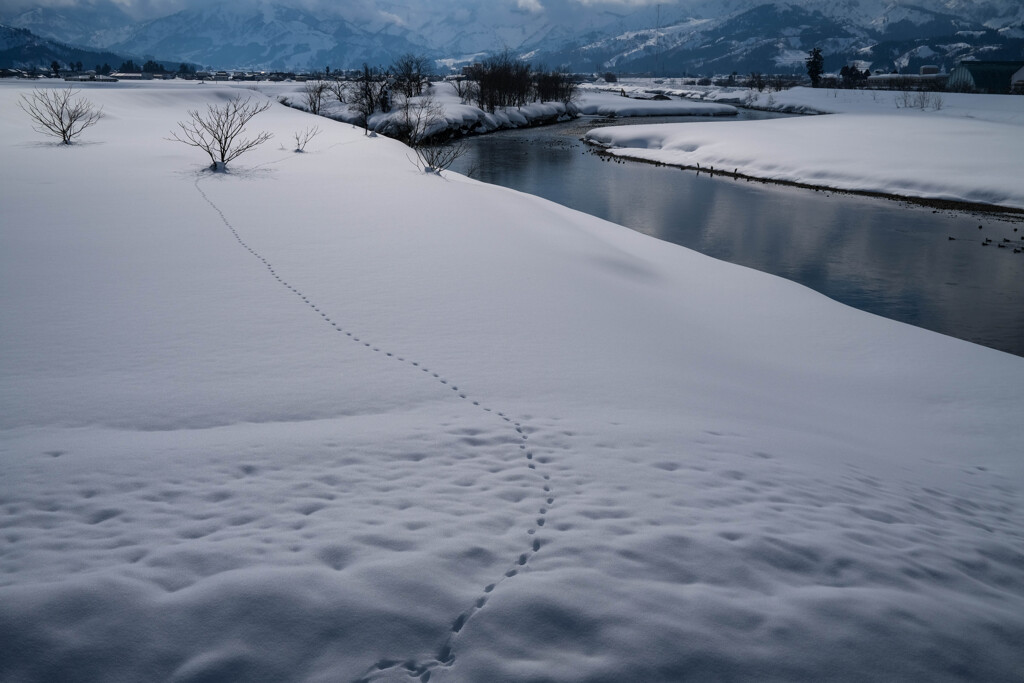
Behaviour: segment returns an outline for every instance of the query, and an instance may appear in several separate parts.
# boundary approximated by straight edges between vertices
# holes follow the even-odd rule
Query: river
[[[1024,357],[1024,253],[1013,254],[1013,246],[1024,249],[1024,223],[1019,218],[924,207],[893,200],[747,181],[636,162],[607,160],[579,140],[584,132],[606,121],[586,116],[578,120],[550,126],[499,132],[466,139],[467,151],[450,169],[491,183],[527,192],[717,258],[794,280],[838,301],[873,313]],[[771,117],[765,113],[741,111],[740,119]],[[728,126],[737,119],[695,119]],[[671,120],[643,118],[628,122],[649,123]]]

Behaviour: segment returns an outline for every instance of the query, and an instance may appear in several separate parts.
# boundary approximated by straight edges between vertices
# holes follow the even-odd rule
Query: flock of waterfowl
[[[1004,237],[1000,242],[996,242],[991,238],[985,237],[981,243],[982,246],[987,246],[994,243],[999,249],[1012,248],[1014,254],[1024,253],[1024,245],[1017,247],[1012,245],[1017,244],[1012,240]],[[948,241],[954,241],[958,239],[952,236],[948,236]],[[979,224],[977,229],[982,230],[984,226]],[[1018,233],[1018,228],[1014,226],[1013,231]],[[1019,240],[1024,241],[1024,236],[1021,236]]]

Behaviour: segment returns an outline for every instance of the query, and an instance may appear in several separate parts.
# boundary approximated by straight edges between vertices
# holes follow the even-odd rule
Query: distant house
[[[92,70],[81,73],[71,74],[64,77],[64,81],[79,82],[117,82],[118,79],[110,76],[99,74]]]
[[[875,73],[867,78],[867,87],[877,89],[922,90],[942,90],[946,85],[949,75],[942,73],[937,65],[927,65],[920,67],[919,74]]]
[[[1014,74],[1011,80],[1011,92],[1015,94],[1024,95],[1024,67],[1023,67]]]
[[[952,91],[997,94],[1005,94],[1011,92],[1014,80],[1024,67],[1024,62],[1018,61],[963,61],[951,72],[947,85],[947,89]]]

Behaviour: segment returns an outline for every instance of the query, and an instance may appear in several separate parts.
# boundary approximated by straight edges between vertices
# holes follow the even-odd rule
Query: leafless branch
[[[451,84],[456,94],[464,104],[466,103],[471,99],[470,88],[472,82],[462,76],[446,81]]]
[[[410,98],[404,96],[399,98],[399,115],[397,119],[397,130],[393,132],[414,150],[418,164],[423,171],[436,173],[447,169],[467,151],[464,142],[460,140],[444,142],[437,140],[446,130],[444,108],[431,97]]]
[[[429,95],[417,98],[409,97],[399,94],[396,109],[398,116],[393,118],[395,130],[386,133],[390,136],[398,138],[413,147],[421,145],[445,129],[445,109]]]
[[[328,87],[330,94],[341,104],[346,104],[348,101],[348,84],[342,81],[331,81]]]
[[[458,159],[466,153],[467,148],[462,139],[443,143],[427,144],[414,147],[420,165],[425,172],[439,173],[447,169]]]
[[[308,127],[296,132],[294,135],[296,142],[295,152],[304,152],[305,147],[310,140],[321,132],[317,126],[311,127],[313,128]]]
[[[309,112],[316,115],[320,114],[327,94],[330,90],[330,83],[322,80],[305,81],[302,91],[302,100]]]
[[[227,164],[271,138],[273,134],[266,132],[261,132],[253,138],[242,137],[245,127],[252,118],[270,108],[271,102],[253,102],[251,96],[243,99],[241,95],[237,95],[222,105],[207,105],[207,111],[189,110],[189,121],[178,122],[181,131],[172,131],[170,139],[201,149],[210,157],[212,170],[225,171]]]
[[[103,116],[102,109],[97,109],[91,101],[83,98],[73,99],[79,92],[69,87],[61,89],[34,90],[29,96],[22,93],[19,107],[25,111],[34,122],[33,129],[42,134],[60,138],[63,144],[69,144],[87,128],[97,123]]]

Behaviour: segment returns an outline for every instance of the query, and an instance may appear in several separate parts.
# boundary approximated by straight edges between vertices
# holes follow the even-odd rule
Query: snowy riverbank
[[[589,89],[582,90],[577,101],[567,105],[561,102],[533,102],[521,107],[500,108],[494,112],[488,112],[474,105],[463,103],[450,83],[433,83],[428,94],[439,107],[441,121],[432,130],[460,135],[481,134],[503,129],[512,129],[562,121],[583,114],[615,117],[662,116],[735,116],[737,109],[727,104],[702,103],[686,100],[653,100],[641,94],[631,97]],[[301,84],[260,85],[258,90],[288,102],[290,106],[309,111],[303,104]],[[402,128],[403,113],[398,109],[387,113],[378,112],[370,117],[369,127],[376,132],[385,134],[394,127]],[[355,124],[360,117],[347,106],[327,99],[321,114],[334,119]]]
[[[798,183],[828,188],[932,199],[986,204],[1024,210],[1024,108],[1024,97],[927,93],[927,106],[900,106],[895,93],[799,88],[760,97],[772,99],[772,108],[782,111],[811,111],[836,114],[824,117],[739,122],[725,127],[698,123],[626,126],[591,130],[586,140],[605,147],[615,155],[687,167],[707,168],[761,179]]]
[[[15,101],[30,85],[0,83],[0,508],[0,679],[20,682],[120,680],[381,681],[710,681],[1015,680],[1024,666],[1024,501],[1019,422],[1024,406],[1024,360],[850,309],[790,282],[717,261],[535,198],[465,179],[419,172],[400,143],[275,105],[251,125],[276,137],[217,175],[197,151],[165,139],[188,109],[226,101],[237,89],[152,83],[85,89],[107,116],[71,148],[48,143],[33,132]],[[290,151],[292,134],[314,124],[323,130],[301,155]]]
[[[663,100],[627,95],[624,90],[620,94],[583,89],[579,93],[578,109],[581,114],[617,117],[672,116],[698,117],[716,116],[734,116],[738,113],[736,108],[727,104],[705,103],[681,99],[673,99]]]

